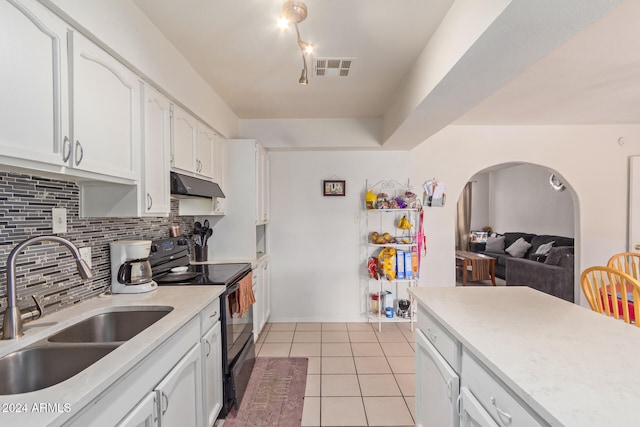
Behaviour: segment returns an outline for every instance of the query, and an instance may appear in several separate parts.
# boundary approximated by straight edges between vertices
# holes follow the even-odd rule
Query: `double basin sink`
[[[34,344],[0,358],[0,395],[9,395],[40,390],[62,382],[74,376],[90,366],[168,314],[174,308],[165,306],[149,306],[131,311],[111,311],[95,315],[70,326]]]

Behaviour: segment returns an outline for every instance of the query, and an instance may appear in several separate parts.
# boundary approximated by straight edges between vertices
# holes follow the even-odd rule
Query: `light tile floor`
[[[256,344],[257,357],[308,357],[309,361],[302,426],[414,426],[415,406],[415,335],[409,323],[384,323],[380,333],[376,324],[362,323],[273,323],[265,326]]]

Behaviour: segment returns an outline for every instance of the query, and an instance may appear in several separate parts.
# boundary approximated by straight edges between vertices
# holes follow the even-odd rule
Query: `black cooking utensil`
[[[210,237],[211,237],[213,232],[211,228],[208,228],[204,237],[203,244],[203,246],[207,245],[207,242]]]

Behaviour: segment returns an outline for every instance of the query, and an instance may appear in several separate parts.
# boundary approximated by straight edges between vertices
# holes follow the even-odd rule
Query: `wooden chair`
[[[607,264],[608,267],[616,269],[624,272],[630,275],[636,279],[636,280],[640,280],[640,253],[629,252],[625,252],[614,255],[610,258]]]
[[[613,268],[601,266],[596,266],[584,270],[581,275],[581,284],[582,290],[592,310],[618,319],[622,318],[627,323],[635,323],[635,326],[640,327],[640,321],[636,323],[635,319],[640,319],[640,282],[630,275],[622,271]]]

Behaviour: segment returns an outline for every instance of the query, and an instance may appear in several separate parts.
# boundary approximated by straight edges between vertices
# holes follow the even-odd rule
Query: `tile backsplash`
[[[5,172],[0,171],[0,314],[4,312],[7,305],[6,261],[9,254],[16,245],[30,237],[52,234],[52,208],[67,208],[67,232],[59,235],[69,240],[79,248],[90,246],[92,253],[92,269],[95,275],[92,280],[84,281],[78,276],[74,259],[65,247],[52,243],[37,244],[26,249],[17,259],[16,274],[19,306],[23,309],[33,305],[31,294],[44,299],[45,313],[49,313],[98,295],[110,287],[110,273],[109,242],[126,239],[156,239],[168,237],[170,225],[179,225],[183,231],[192,229],[194,217],[178,216],[178,201],[172,201],[170,217],[120,218],[79,218],[79,187],[73,182]]]

